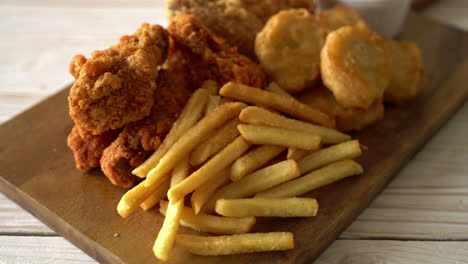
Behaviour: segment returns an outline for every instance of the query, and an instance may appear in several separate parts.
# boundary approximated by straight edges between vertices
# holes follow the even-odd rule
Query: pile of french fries
[[[322,113],[300,102],[272,82],[265,90],[228,82],[220,90],[214,81],[206,81],[201,88],[195,91],[188,101],[179,117],[157,151],[141,165],[133,170],[133,174],[145,179],[123,196],[117,207],[118,214],[126,218],[139,207],[148,210],[158,204],[165,219],[154,245],[153,250],[156,257],[164,261],[168,259],[174,242],[198,255],[220,255],[292,249],[294,245],[293,234],[289,232],[249,233],[256,221],[256,217],[312,217],[317,214],[318,204],[315,199],[296,197],[343,178],[363,173],[363,168],[352,160],[362,154],[359,142],[347,135],[333,129],[333,120]],[[200,236],[177,234],[179,225],[221,236]]]

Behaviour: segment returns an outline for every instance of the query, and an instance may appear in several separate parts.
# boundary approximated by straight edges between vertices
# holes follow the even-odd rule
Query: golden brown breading
[[[254,14],[261,19],[263,23],[266,23],[269,18],[279,12],[283,10],[304,8],[308,10],[312,14],[314,14],[315,7],[314,0],[252,0],[227,0],[241,7]]]
[[[374,123],[382,119],[384,115],[384,107],[381,98],[374,101],[368,109],[354,108],[344,108],[337,103],[332,93],[328,89],[321,85],[299,95],[299,100],[326,113],[336,121],[336,129],[345,132],[355,130],[361,130],[369,125]]]
[[[113,184],[124,187],[131,187],[140,179],[131,173],[132,169],[138,166],[153,152],[158,148],[171,128],[174,121],[176,120],[186,101],[192,92],[189,81],[185,78],[186,76],[182,63],[172,68],[161,70],[158,79],[158,88],[155,93],[154,97],[155,101],[149,116],[139,121],[128,124],[111,145],[105,149],[100,162],[103,173],[106,175]]]
[[[227,40],[230,45],[238,48],[241,53],[250,57],[254,57],[254,43],[256,34],[262,29],[263,23],[256,15],[233,3],[227,0],[166,0],[166,14],[169,22],[175,20],[178,15],[185,14],[191,14],[195,15],[215,34]]]
[[[374,32],[365,27],[359,27],[345,26],[328,34],[325,44],[321,52],[321,68],[322,80],[326,87],[332,91],[338,103],[345,108],[356,107],[365,109],[370,107],[370,105],[383,96],[384,91],[387,87],[389,82],[391,71],[391,66],[389,60],[385,54],[383,45],[384,40]]]
[[[395,103],[402,103],[419,95],[427,88],[427,81],[422,53],[420,47],[416,43],[409,41],[400,42],[392,40],[385,40],[385,50],[391,61],[393,70],[389,85],[384,93],[384,101]]]
[[[299,92],[309,87],[313,86],[319,77],[320,71],[320,52],[326,37],[326,33],[317,23],[313,15],[309,13],[306,9],[291,9],[293,10],[282,11],[270,18],[264,28],[257,36],[255,44],[255,51],[261,65],[269,74],[272,79],[276,82],[284,89],[292,93]]]
[[[134,35],[122,37],[118,45],[102,51],[95,51],[87,60],[81,56],[75,56],[70,67],[73,76],[79,71],[79,76],[70,91],[69,99],[70,115],[78,125],[96,134],[112,129],[117,129],[132,121],[136,121],[148,115],[153,104],[153,93],[156,88],[157,68],[165,60],[168,44],[168,32],[158,25],[143,24]]]
[[[333,8],[329,9],[319,12],[316,16],[318,23],[328,32],[336,30],[344,26],[366,26],[366,23],[357,11],[349,8],[340,4],[336,4]]]
[[[99,166],[99,162],[103,153],[104,149],[108,147],[115,139],[118,135],[119,131],[114,130],[110,130],[105,132],[98,135],[94,135],[90,132],[78,127],[79,126],[75,125],[69,135],[67,139],[68,145],[73,152],[75,160],[76,168],[80,170],[87,170],[95,168]]]
[[[211,79],[222,85],[230,81],[260,88],[263,88],[267,83],[267,79],[266,75],[260,67],[256,63],[245,56],[238,53],[235,48],[228,47],[224,40],[213,34],[196,16],[187,14],[182,14],[172,21],[168,28],[170,34],[177,46],[181,46],[186,50],[183,52],[194,77],[195,78],[201,80]]]

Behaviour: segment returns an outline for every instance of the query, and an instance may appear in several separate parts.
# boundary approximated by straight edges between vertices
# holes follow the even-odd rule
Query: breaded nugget
[[[82,56],[75,56],[70,67],[70,72],[77,78],[68,96],[70,115],[77,125],[95,134],[99,134],[111,129],[117,129],[128,123],[141,119],[149,114],[153,103],[153,94],[156,88],[157,69],[159,65],[163,63],[166,57],[168,45],[168,32],[160,26],[156,25],[143,24],[132,36],[123,36],[118,44],[102,51],[95,51],[88,60]]]
[[[228,2],[231,2],[241,7],[254,14],[264,22],[262,23],[266,23],[269,18],[279,12],[279,11],[291,9],[303,8],[307,9],[310,13],[314,14],[315,7],[314,0],[253,0],[228,0]]]
[[[336,4],[333,8],[329,9],[319,12],[316,16],[318,23],[325,29],[329,32],[333,31],[341,27],[346,26],[365,26],[366,24],[365,22],[357,11],[349,8],[340,4]]]
[[[344,108],[337,103],[332,93],[328,89],[321,85],[316,87],[315,87],[309,91],[304,92],[298,95],[300,101],[322,111],[335,119],[336,125],[336,129],[345,132],[355,130],[361,130],[369,125],[374,123],[377,121],[382,119],[384,115],[384,106],[381,98],[375,100],[368,109],[354,108]]]
[[[270,18],[264,28],[257,36],[255,44],[255,51],[261,65],[269,74],[281,87],[289,92],[293,93],[301,91],[313,85],[319,77],[320,69],[320,51],[325,42],[326,33],[317,23],[313,15],[309,13],[306,9],[291,9],[293,10],[282,11]]]
[[[256,35],[262,28],[264,23],[254,14],[246,10],[233,2],[226,0],[166,0],[166,15],[169,22],[174,21],[178,15],[186,13],[195,15],[215,34],[225,39],[229,45],[238,48],[239,52],[250,57],[254,57],[254,43]]]
[[[422,53],[420,47],[416,43],[409,41],[400,42],[392,40],[385,40],[385,51],[390,58],[393,70],[389,85],[384,93],[384,101],[395,103],[402,103],[407,100],[414,98],[423,92],[427,85],[427,81]]]
[[[388,85],[391,72],[391,66],[384,50],[384,40],[374,32],[366,27],[346,26],[332,32],[327,36],[325,44],[321,52],[321,68],[322,80],[326,87],[332,91],[338,103],[345,108],[356,107],[366,109],[376,100],[382,97],[384,92]]]

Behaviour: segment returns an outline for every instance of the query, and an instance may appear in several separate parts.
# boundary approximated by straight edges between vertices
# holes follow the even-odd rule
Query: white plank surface
[[[338,240],[319,258],[318,263],[468,263],[467,242],[437,241],[399,241],[404,239],[439,240],[468,240],[468,137],[468,105],[465,105],[405,168],[385,190],[340,237],[346,240]],[[102,49],[116,42],[122,34],[132,33],[143,22],[165,24],[161,0],[137,0],[133,1],[109,0],[60,1],[56,0],[2,0],[0,4],[0,30],[2,34],[0,63],[0,124],[73,81],[68,72],[68,62],[74,54],[81,53],[87,55],[96,49]],[[94,263],[91,259],[37,220],[5,197],[0,194],[0,263]],[[464,0],[444,0],[425,11],[427,15],[468,30],[468,2]],[[386,241],[387,237],[398,241]],[[361,240],[370,238],[384,240]]]

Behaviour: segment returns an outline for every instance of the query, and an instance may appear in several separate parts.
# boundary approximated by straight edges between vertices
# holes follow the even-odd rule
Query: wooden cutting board
[[[384,187],[397,172],[454,113],[465,101],[468,96],[468,34],[412,14],[405,29],[399,38],[417,41],[422,47],[430,81],[430,87],[422,97],[398,107],[386,106],[385,119],[360,133],[355,134],[368,149],[358,161],[366,168],[363,175],[346,179],[313,192],[307,196],[318,198],[320,206],[318,215],[313,218],[259,219],[253,231],[259,232],[278,231],[292,231],[295,238],[295,249],[284,252],[274,252],[218,257],[202,257],[191,254],[176,245],[173,251],[169,263],[310,263],[346,228]],[[73,125],[68,115],[67,101],[68,87],[0,127],[0,190],[17,203],[101,263],[157,263],[151,249],[163,219],[156,209],[149,212],[139,211],[127,219],[120,218],[116,211],[116,205],[126,190],[111,185],[98,169],[83,174],[75,169],[72,153],[66,145],[66,138]],[[182,227],[180,232],[189,233],[194,232]]]

